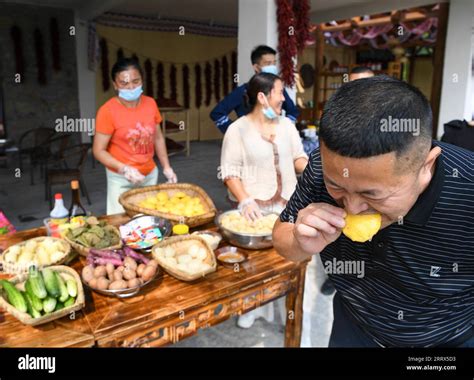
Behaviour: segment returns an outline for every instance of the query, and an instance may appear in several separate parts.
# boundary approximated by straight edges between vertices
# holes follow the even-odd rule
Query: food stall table
[[[120,299],[104,296],[89,290],[85,287],[86,307],[76,313],[75,318],[65,317],[37,327],[26,326],[4,311],[0,312],[0,347],[85,347],[89,346],[108,347],[154,347],[172,344],[194,335],[201,329],[208,328],[232,317],[246,312],[286,295],[287,315],[285,337],[285,347],[299,347],[301,337],[303,296],[306,267],[307,263],[293,263],[283,258],[271,247],[264,250],[246,251],[249,255],[249,260],[236,269],[219,266],[216,272],[192,283],[180,281],[165,273],[154,280],[140,291],[139,295],[126,299]],[[34,237],[46,235],[44,226],[0,238],[0,249],[5,249],[12,244]],[[100,217],[109,223],[118,226],[131,219],[124,214]],[[72,261],[70,265],[80,273],[85,261],[84,256]],[[218,229],[210,224],[197,229]]]

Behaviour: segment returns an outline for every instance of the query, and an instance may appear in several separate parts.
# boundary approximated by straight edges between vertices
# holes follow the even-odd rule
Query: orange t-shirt
[[[114,97],[101,106],[96,117],[96,132],[112,135],[107,150],[115,159],[138,170],[144,175],[148,175],[156,166],[154,160],[156,127],[162,120],[160,112],[154,99],[147,96],[141,95],[140,104],[134,108],[128,108],[121,104],[118,99]],[[107,169],[115,171],[112,168]]]

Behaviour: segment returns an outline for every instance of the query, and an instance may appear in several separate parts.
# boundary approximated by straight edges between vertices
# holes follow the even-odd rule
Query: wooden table
[[[77,312],[73,320],[67,317],[36,327],[25,326],[6,312],[0,312],[0,347],[153,347],[171,344],[193,335],[200,330],[217,324],[233,316],[241,314],[286,295],[287,316],[285,336],[285,347],[299,347],[301,338],[303,297],[306,263],[293,263],[284,259],[273,249],[255,251],[246,251],[249,255],[249,260],[236,271],[219,265],[217,271],[193,283],[182,282],[166,274],[158,278],[143,289],[137,296],[127,299],[120,299],[103,296],[85,289],[86,297],[86,305],[84,309]],[[45,227],[22,231],[8,237],[0,237],[0,249],[4,249],[10,245],[33,237],[46,235]],[[120,225],[130,219],[124,214],[102,217],[113,225]],[[71,262],[71,266],[80,272],[86,260],[82,257]],[[213,227],[208,225],[200,229]]]

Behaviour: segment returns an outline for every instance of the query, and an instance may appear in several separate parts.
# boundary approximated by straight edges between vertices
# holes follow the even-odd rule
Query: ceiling
[[[79,11],[83,18],[95,17],[105,11],[109,11],[133,15],[192,20],[203,22],[212,22],[218,24],[238,26],[238,0],[99,0],[0,0],[0,3],[9,2],[74,9]],[[388,11],[393,8],[400,9],[439,2],[443,2],[448,0],[318,0],[310,0],[311,8],[311,17],[313,22],[320,22],[352,17],[366,14],[367,11],[378,12]],[[354,14],[354,9],[361,14]]]

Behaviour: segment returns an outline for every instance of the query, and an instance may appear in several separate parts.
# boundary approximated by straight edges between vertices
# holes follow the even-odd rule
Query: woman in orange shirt
[[[142,95],[143,72],[137,61],[130,58],[122,58],[115,63],[111,72],[114,88],[119,94],[102,105],[98,111],[96,119],[96,132],[93,145],[93,153],[96,159],[106,167],[107,183],[107,214],[120,213],[124,211],[118,200],[120,194],[134,187],[156,185],[158,178],[158,170],[153,159],[155,152],[163,169],[163,173],[169,182],[177,182],[177,177],[169,163],[165,140],[162,134],[160,126],[162,119],[154,98]]]

